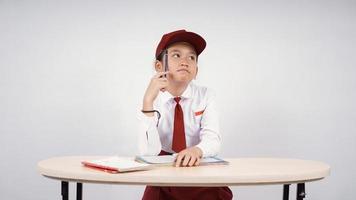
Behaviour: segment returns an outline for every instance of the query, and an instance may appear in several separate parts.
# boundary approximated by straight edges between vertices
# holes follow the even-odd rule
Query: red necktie
[[[174,117],[174,126],[173,133],[172,150],[176,152],[177,153],[186,148],[185,132],[184,127],[183,111],[181,106],[178,102],[182,99],[179,97],[175,97],[174,99],[176,102]]]

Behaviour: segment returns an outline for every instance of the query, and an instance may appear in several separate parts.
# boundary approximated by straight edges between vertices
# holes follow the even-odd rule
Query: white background
[[[207,41],[207,47],[199,59],[199,73],[197,83],[212,88],[217,93],[223,142],[221,157],[281,157],[319,160],[331,165],[332,173],[325,180],[306,184],[307,199],[319,200],[354,199],[356,180],[356,105],[356,57],[356,1],[350,1],[210,1],[14,1],[0,0],[0,167],[0,189],[1,199],[60,199],[60,182],[42,177],[36,170],[37,161],[56,156],[75,155],[134,155],[136,150],[136,113],[140,106],[143,94],[153,71],[154,51],[159,40],[164,33],[183,28],[201,34]],[[140,199],[144,186],[129,186],[84,184],[84,198],[88,200],[101,199]],[[237,200],[257,199],[281,200],[282,186],[259,186],[255,187],[231,187]],[[69,190],[74,195],[74,183]],[[290,196],[295,197],[294,185]]]

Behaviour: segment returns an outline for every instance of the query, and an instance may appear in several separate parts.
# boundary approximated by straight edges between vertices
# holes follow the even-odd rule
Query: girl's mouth
[[[176,71],[181,72],[185,72],[190,73],[188,70],[184,69],[180,69]]]

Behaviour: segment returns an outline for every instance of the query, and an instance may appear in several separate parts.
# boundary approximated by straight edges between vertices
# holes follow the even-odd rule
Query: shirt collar
[[[191,84],[189,84],[181,96],[183,98],[191,98],[192,96],[192,91]]]
[[[187,99],[191,98],[192,96],[192,91],[191,84],[189,84],[181,96],[182,98]],[[166,92],[161,92],[162,94],[162,99],[163,103],[165,103],[174,98],[176,97],[171,94],[172,93]]]

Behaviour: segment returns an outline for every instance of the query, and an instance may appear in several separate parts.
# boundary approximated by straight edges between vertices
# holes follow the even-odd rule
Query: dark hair
[[[156,60],[161,61],[162,61],[163,57],[165,51],[162,51],[159,55]]]

